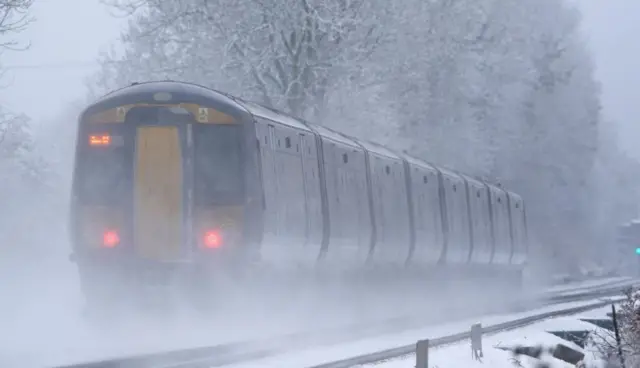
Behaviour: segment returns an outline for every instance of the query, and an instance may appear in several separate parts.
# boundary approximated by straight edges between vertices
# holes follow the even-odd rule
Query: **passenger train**
[[[302,120],[252,102],[194,84],[170,81],[139,83],[111,92],[86,108],[79,118],[72,188],[71,229],[73,248],[72,258],[77,265],[87,301],[106,295],[101,285],[117,279],[121,285],[163,281],[175,274],[205,282],[220,271],[259,266],[281,270],[291,269],[362,270],[392,270],[397,274],[409,269],[428,276],[430,270],[449,270],[438,275],[468,274],[474,277],[496,275],[517,285],[525,266],[528,252],[525,209],[522,197],[496,186],[359,139]]]

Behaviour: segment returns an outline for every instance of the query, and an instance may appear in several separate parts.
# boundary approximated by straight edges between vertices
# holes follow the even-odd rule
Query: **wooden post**
[[[618,351],[620,361],[621,365],[622,368],[625,368],[625,362],[623,353],[622,348],[621,340],[619,332],[619,328],[617,318],[615,306],[614,304],[611,305],[612,311],[612,317],[614,328],[615,335]]]
[[[424,339],[426,340],[421,340],[417,342],[416,347],[416,368],[429,368],[428,363],[429,339]]]
[[[472,358],[475,360],[479,360],[483,357],[482,344],[482,327],[480,323],[476,323],[471,326],[471,330],[470,335],[471,344]]]

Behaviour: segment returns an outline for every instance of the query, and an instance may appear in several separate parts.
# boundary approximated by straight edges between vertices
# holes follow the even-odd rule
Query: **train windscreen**
[[[203,124],[194,126],[195,165],[195,186],[194,191],[196,203],[205,204],[229,204],[234,203],[243,198],[243,189],[244,185],[243,178],[242,141],[241,125],[217,125]]]
[[[125,195],[130,174],[131,164],[127,165],[127,150],[122,132],[112,128],[108,131],[80,132],[79,149],[77,153],[75,186],[77,195],[83,203],[101,204],[120,203]]]

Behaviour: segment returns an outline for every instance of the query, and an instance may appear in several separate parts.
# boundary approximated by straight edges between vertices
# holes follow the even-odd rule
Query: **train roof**
[[[403,156],[409,163],[431,171],[438,171],[439,169],[437,166],[426,161],[409,155],[405,153]]]
[[[439,171],[443,174],[441,175],[447,176],[455,180],[464,180],[464,177],[460,174],[450,169],[443,168],[439,168]]]
[[[309,132],[311,132],[311,129],[303,123],[298,120],[281,113],[258,104],[254,102],[243,100],[238,99],[246,108],[252,115],[264,118],[270,120],[292,127]]]
[[[185,102],[199,103],[204,105],[214,103],[216,109],[234,116],[249,114],[260,117],[301,130],[308,132],[314,131],[323,136],[351,147],[363,147],[372,153],[395,159],[404,159],[413,164],[432,170],[438,170],[444,175],[453,179],[464,180],[479,184],[486,184],[493,191],[503,192],[508,195],[521,200],[521,196],[494,184],[470,177],[451,169],[441,167],[404,153],[397,153],[392,150],[374,142],[353,138],[323,126],[308,123],[278,111],[266,107],[254,102],[244,100],[207,87],[192,83],[177,81],[167,80],[136,83],[108,93],[96,100],[83,111],[83,115],[96,110],[112,108],[128,104],[143,103],[158,99],[157,94],[163,92],[168,95],[171,101],[177,103]]]
[[[236,99],[226,94],[200,85],[182,82],[170,81],[156,81],[150,82],[136,83],[108,93],[97,100],[91,106],[108,104],[111,102],[115,105],[125,102],[132,103],[138,100],[146,102],[154,99],[154,95],[161,92],[171,93],[172,100],[178,102],[194,102],[194,100],[207,101],[213,101],[225,104],[240,110],[246,110]]]
[[[196,103],[204,105],[209,105],[213,104],[216,109],[222,112],[236,117],[240,115],[248,113],[247,109],[235,98],[226,94],[200,85],[189,83],[173,81],[153,81],[149,82],[136,83],[111,92],[104,95],[88,106],[82,113],[85,114],[95,111],[118,107],[123,105],[139,103],[148,103],[155,100],[160,102],[187,103]]]
[[[313,124],[309,124],[316,132],[322,136],[343,144],[345,144],[351,147],[358,148],[359,147],[355,140],[342,134],[332,130],[326,127]]]
[[[493,192],[499,195],[503,195],[501,194],[507,195],[508,193],[506,190],[499,186],[494,184],[488,183],[485,184],[490,188],[490,190]]]
[[[519,201],[523,200],[521,199],[523,198],[519,195],[513,192],[509,191],[505,189],[503,189],[509,196],[510,197]]]
[[[486,186],[484,182],[480,180],[463,174],[458,174],[461,176],[466,180],[467,180],[467,182],[476,186],[482,187]]]
[[[394,159],[401,159],[401,156],[389,149],[377,143],[372,142],[370,141],[362,140],[358,141],[365,149],[372,153]]]

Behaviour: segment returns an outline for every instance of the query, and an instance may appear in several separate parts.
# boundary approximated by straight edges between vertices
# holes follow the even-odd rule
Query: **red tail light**
[[[205,248],[212,249],[218,248],[223,245],[222,244],[222,237],[220,232],[216,230],[212,230],[206,232],[203,239],[203,244]]]
[[[117,246],[120,242],[120,240],[119,236],[117,232],[113,230],[109,230],[104,232],[103,237],[103,246],[106,248],[113,248]]]

